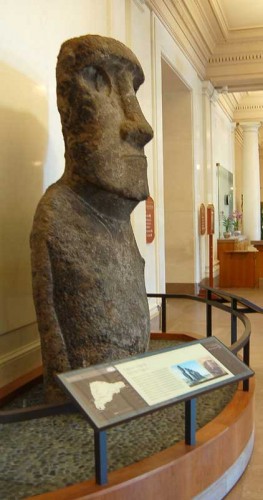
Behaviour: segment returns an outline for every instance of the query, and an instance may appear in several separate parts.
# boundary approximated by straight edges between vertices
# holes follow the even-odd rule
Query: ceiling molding
[[[259,104],[253,105],[245,104],[241,105],[243,104],[239,105],[238,105],[236,109],[238,111],[242,111],[247,112],[245,111],[261,112],[263,109],[263,104]]]
[[[234,92],[243,92],[253,90],[263,90],[263,55],[261,55],[257,58],[249,57],[239,61],[239,57],[225,60],[221,59],[217,64],[215,63],[207,64],[207,69],[206,76],[216,88],[219,87],[227,86],[229,91]],[[241,53],[240,58],[243,58]]]
[[[195,4],[196,8],[202,17],[202,24],[201,29],[202,31],[205,24],[206,30],[209,30],[209,35],[212,39],[212,45],[210,45],[210,49],[213,51],[215,46],[219,43],[223,43],[226,41],[226,37],[225,37],[221,26],[219,22],[211,5],[211,0],[195,0],[194,4]],[[188,0],[189,5],[191,1]],[[192,9],[192,3],[191,6]]]
[[[258,62],[262,64],[263,60],[263,50],[259,51],[258,51],[243,53],[236,53],[228,54],[230,53],[225,54],[221,53],[222,54],[216,54],[209,57],[208,64],[211,65],[223,65],[227,64],[231,65],[236,64],[253,63]]]
[[[218,103],[221,108],[231,121],[233,119],[233,115],[235,111],[237,104],[237,99],[236,99],[234,94],[221,94],[218,99]]]
[[[239,52],[217,53],[210,56],[206,69],[206,77],[211,80],[211,81],[215,87],[227,85],[230,91],[234,92],[239,91],[258,90],[262,90],[263,86],[263,46],[262,50],[244,51],[245,50]]]
[[[261,43],[263,40],[263,28],[259,27],[255,28],[247,28],[232,30],[230,30],[227,38],[227,42],[230,43],[242,43],[245,41],[244,40],[252,42],[256,42],[260,41]]]
[[[201,80],[210,80],[217,89],[227,85],[230,92],[239,92],[263,89],[263,28],[229,29],[227,22],[220,4],[220,0],[145,0],[146,5],[151,9],[166,27],[196,71]]]
[[[196,0],[196,4],[188,0],[145,0],[148,6],[157,16],[168,29],[170,33],[179,45],[186,56],[196,70],[201,79],[205,79],[207,61],[212,54],[212,50],[216,44],[216,37],[212,26],[207,21],[199,7],[199,0]]]
[[[237,42],[244,42],[244,40],[258,41],[260,38],[263,42],[263,30],[262,26],[255,26],[253,27],[249,26],[245,28],[231,28],[228,23],[225,15],[221,6],[220,0],[209,0],[215,16],[217,20],[223,34],[226,43]],[[251,3],[251,9],[253,9],[253,5]],[[220,43],[219,38],[216,42]]]
[[[209,4],[210,3],[219,25],[225,40],[227,40],[229,36],[229,28],[227,22],[220,5],[218,1],[219,0],[209,0]]]
[[[234,110],[233,115],[233,120],[238,122],[245,121],[249,122],[250,121],[258,121],[263,122],[263,104],[246,105],[241,104]]]

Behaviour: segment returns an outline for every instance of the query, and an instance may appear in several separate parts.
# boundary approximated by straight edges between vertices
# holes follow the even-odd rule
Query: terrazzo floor
[[[75,413],[37,419],[24,422],[8,424],[0,424],[0,500],[19,500],[38,494],[55,490],[62,487],[94,477],[94,458],[93,431],[83,416]],[[108,454],[108,470],[112,471],[140,460],[170,446],[184,438],[184,403],[176,405],[118,426],[107,431]],[[234,384],[197,398],[197,428],[201,427],[215,417],[232,398],[236,388]],[[13,402],[11,406],[24,406],[40,403],[43,398],[41,383]],[[158,349],[176,345],[173,341],[155,341],[151,342],[150,349]]]

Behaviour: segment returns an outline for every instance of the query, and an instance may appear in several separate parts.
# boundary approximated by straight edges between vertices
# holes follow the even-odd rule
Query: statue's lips
[[[120,157],[125,158],[129,158],[134,159],[132,158],[136,159],[140,158],[141,159],[145,159],[146,161],[147,157],[145,155],[137,154],[133,154],[131,155],[123,155]]]
[[[134,154],[136,155],[124,155],[120,157],[121,161],[123,161],[128,167],[132,167],[147,168],[147,157],[144,155],[138,155]]]
[[[147,157],[143,154],[122,154],[114,151],[106,153],[105,151],[90,152],[86,153],[85,149],[90,147],[90,144],[85,141],[77,141],[73,140],[68,142],[69,149],[76,153],[80,152],[85,155],[86,160],[91,161],[95,160],[104,162],[106,161],[111,164],[117,163],[127,165],[131,167],[134,166],[143,168],[147,168]]]

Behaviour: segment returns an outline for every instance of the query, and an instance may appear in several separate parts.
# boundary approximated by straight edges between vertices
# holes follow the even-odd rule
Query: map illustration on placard
[[[88,370],[72,372],[68,374],[67,378],[79,402],[83,407],[87,408],[92,419],[103,425],[109,421],[117,420],[123,416],[132,413],[136,410],[145,408],[145,402],[139,394],[134,389],[126,379],[112,366],[108,366],[101,368],[89,368]]]
[[[111,403],[115,394],[119,394],[120,392],[126,385],[122,382],[115,382],[111,383],[103,381],[95,381],[90,383],[90,387],[91,393],[93,397],[95,406],[99,410],[105,410],[106,403]]]

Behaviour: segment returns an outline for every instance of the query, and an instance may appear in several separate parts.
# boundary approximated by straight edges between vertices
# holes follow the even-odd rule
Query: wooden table
[[[261,257],[259,252],[255,251],[255,252],[244,249],[248,246],[244,240],[240,241],[233,239],[228,240],[218,240],[218,257],[220,264],[219,286],[229,288],[233,287],[240,288],[255,288],[259,286],[260,266],[260,261]],[[263,257],[263,246],[262,248],[262,259]],[[263,266],[262,268],[262,274],[263,272]]]

